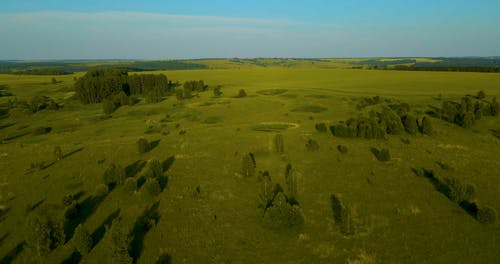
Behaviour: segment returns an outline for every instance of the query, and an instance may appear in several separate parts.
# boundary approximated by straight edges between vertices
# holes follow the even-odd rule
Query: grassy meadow
[[[156,71],[179,83],[191,80],[204,80],[210,89],[183,101],[167,95],[160,103],[146,103],[142,97],[137,104],[121,106],[109,116],[104,114],[101,104],[82,105],[74,96],[73,83],[85,72],[56,76],[16,75],[0,74],[0,84],[6,84],[13,97],[0,97],[0,105],[6,105],[9,99],[29,100],[38,94],[52,97],[63,108],[32,113],[14,108],[0,122],[0,263],[32,263],[33,255],[26,241],[25,223],[29,215],[44,206],[54,205],[57,211],[63,211],[61,199],[68,194],[74,194],[85,212],[73,223],[85,225],[95,241],[88,255],[78,255],[70,236],[75,229],[67,226],[66,242],[43,258],[42,263],[104,263],[111,260],[112,221],[119,218],[130,236],[129,251],[136,263],[155,263],[161,255],[167,263],[500,263],[500,224],[483,224],[436,188],[432,181],[418,173],[422,168],[444,178],[449,176],[476,186],[474,201],[500,211],[500,116],[485,116],[467,129],[431,116],[433,135],[401,133],[381,139],[343,138],[315,129],[317,123],[331,124],[367,113],[378,106],[357,107],[364,98],[379,96],[384,104],[407,103],[418,118],[447,100],[459,102],[464,95],[476,95],[481,89],[486,95],[485,101],[500,96],[500,73],[397,71],[349,69],[338,66],[343,62],[330,60],[331,68],[304,62],[291,67],[277,63],[267,67],[239,66],[229,61],[206,61],[210,69]],[[303,226],[277,230],[263,226],[263,211],[259,206],[262,181],[257,171],[268,171],[271,182],[286,186],[285,172],[287,164],[291,164],[296,182],[296,195],[303,217]],[[125,168],[127,178],[134,178],[143,187],[131,190],[118,183],[102,200],[92,199],[97,185],[101,184],[106,170],[113,162]],[[152,197],[145,192],[144,166],[153,159],[162,161],[164,181],[159,195]],[[332,213],[331,194],[338,195],[349,204],[349,216],[357,231],[347,234],[340,231]],[[247,177],[242,173],[242,159],[251,152],[255,161],[255,175]],[[387,148],[391,157],[387,162],[378,161],[369,148]],[[136,143],[140,137],[155,143],[147,153],[139,153]],[[276,134],[283,136],[283,153],[275,151]],[[31,131],[38,127],[51,127],[50,133],[35,135]],[[215,97],[211,88],[221,86],[222,96]],[[59,159],[53,154],[57,145],[64,155]],[[306,146],[310,139],[320,147],[312,149]],[[347,153],[339,152],[338,145],[347,146]],[[236,97],[242,88],[248,96]]]

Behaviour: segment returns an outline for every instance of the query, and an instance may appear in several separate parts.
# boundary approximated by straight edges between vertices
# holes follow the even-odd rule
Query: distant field
[[[438,190],[430,180],[418,173],[423,167],[441,177],[452,176],[460,181],[474,184],[476,192],[474,201],[500,211],[500,135],[500,117],[484,116],[468,129],[429,116],[435,132],[431,135],[415,134],[389,135],[384,139],[345,138],[333,136],[330,131],[320,132],[314,127],[319,123],[330,125],[374,111],[381,105],[408,103],[412,114],[421,118],[448,100],[459,102],[464,95],[476,95],[481,89],[486,95],[485,102],[500,96],[500,73],[424,72],[350,69],[353,61],[348,59],[300,60],[261,59],[253,62],[233,60],[193,60],[188,62],[207,65],[207,69],[147,71],[165,74],[170,81],[182,83],[189,80],[203,80],[210,88],[189,99],[179,100],[173,94],[158,104],[146,103],[144,97],[135,105],[122,106],[109,116],[104,115],[101,104],[83,105],[74,98],[73,83],[85,73],[52,76],[0,74],[0,81],[14,96],[0,97],[0,107],[7,107],[9,99],[29,100],[36,95],[47,95],[63,106],[60,110],[45,110],[34,113],[13,109],[0,122],[0,237],[0,263],[28,263],[33,255],[25,244],[24,221],[36,207],[51,204],[61,205],[63,195],[80,193],[79,202],[91,198],[110,163],[116,163],[127,169],[127,177],[140,180],[142,171],[133,171],[141,164],[153,159],[168,161],[164,176],[168,180],[160,194],[153,198],[144,196],[144,187],[132,192],[119,184],[80,220],[92,234],[97,243],[88,255],[79,258],[71,241],[55,249],[44,260],[45,264],[79,260],[83,263],[103,263],[111,258],[109,224],[119,214],[132,236],[132,252],[137,263],[154,263],[160,254],[168,254],[175,263],[500,263],[500,221],[490,225],[481,223]],[[285,171],[288,163],[292,165],[297,187],[297,198],[305,223],[298,229],[272,230],[263,225],[263,213],[259,203],[262,181],[257,172],[268,171],[272,182],[286,187]],[[338,194],[349,203],[353,220],[358,228],[354,234],[341,233],[333,218],[331,194]],[[159,217],[145,230],[136,220],[150,206]],[[256,163],[255,176],[245,177],[242,172],[242,161],[251,152]],[[136,143],[141,136],[158,145],[150,151],[140,155]],[[391,157],[389,162],[378,161],[370,148],[388,148]],[[382,99],[380,105],[359,107],[364,100],[377,96]],[[38,127],[51,127],[51,132],[35,136],[31,131]],[[283,152],[276,151],[276,134],[282,134]],[[67,155],[59,160],[53,157],[56,145]],[[223,96],[215,97],[212,90],[220,85]],[[340,144],[349,150],[344,154],[337,149]],[[433,62],[437,60],[417,58],[417,62]],[[236,98],[242,88],[247,97]],[[313,139],[320,148],[310,148]],[[42,161],[47,167],[33,168]]]

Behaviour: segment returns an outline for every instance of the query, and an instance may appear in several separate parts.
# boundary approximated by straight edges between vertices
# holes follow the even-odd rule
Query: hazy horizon
[[[145,3],[134,1],[122,1],[118,5],[112,1],[73,1],[69,4],[62,1],[20,1],[5,0],[0,3],[0,60],[149,60],[217,58],[370,58],[393,57],[492,57],[500,55],[500,18],[495,14],[500,8],[500,2],[484,0],[475,2],[442,0],[431,3],[402,3],[394,0],[362,1],[344,3],[316,0],[304,4],[297,1],[212,1],[208,3],[201,1],[149,1]]]

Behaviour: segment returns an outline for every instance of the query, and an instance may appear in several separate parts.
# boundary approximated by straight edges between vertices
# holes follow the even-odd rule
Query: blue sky
[[[228,57],[398,57],[425,56],[499,56],[500,50],[500,0],[467,1],[463,0],[344,0],[340,1],[326,0],[292,1],[266,0],[241,1],[217,0],[128,1],[90,0],[86,1],[36,0],[0,0],[0,59],[162,59]]]

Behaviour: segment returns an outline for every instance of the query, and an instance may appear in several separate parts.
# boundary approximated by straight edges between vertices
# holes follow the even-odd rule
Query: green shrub
[[[248,153],[242,157],[242,172],[243,176],[248,177],[250,177],[254,175],[255,174],[256,164],[255,159],[253,153]]]
[[[184,99],[184,92],[181,90],[176,90],[175,92],[177,100],[178,100],[180,101]]]
[[[113,163],[109,165],[109,166],[105,171],[103,175],[103,178],[104,184],[108,185],[118,183],[116,184],[121,184],[124,182],[125,178],[125,172],[124,168],[117,164]]]
[[[73,195],[72,194],[68,194],[64,196],[63,195],[62,202],[63,206],[68,206],[72,204],[75,200]]]
[[[330,126],[330,130],[332,134],[333,135],[337,137],[352,137],[350,131],[346,125],[342,123],[339,124]]]
[[[148,178],[155,178],[157,179],[163,176],[163,168],[162,164],[159,160],[153,159],[148,162],[145,172],[145,176]]]
[[[116,96],[115,94],[115,99],[116,101],[120,106],[129,105],[131,104],[131,100],[130,99],[124,91],[120,91]]]
[[[406,132],[412,135],[415,135],[419,130],[419,128],[417,122],[417,118],[410,114],[409,114],[402,116],[402,122],[404,126]]]
[[[143,191],[144,189],[144,193],[152,197],[154,197],[158,196],[161,192],[161,187],[157,179],[153,178],[148,178],[144,184],[142,188]]]
[[[441,116],[442,119],[451,123],[455,123],[456,116],[458,115],[459,106],[461,106],[457,103],[449,101],[446,101],[442,103]]]
[[[486,224],[493,224],[496,222],[497,214],[496,210],[493,208],[489,206],[482,206],[478,208],[477,215],[476,217],[479,222]]]
[[[140,138],[137,142],[138,152],[142,154],[148,152],[150,149],[150,145],[149,141],[143,138]]]
[[[63,153],[60,147],[61,146],[55,146],[53,152],[54,156],[56,160],[62,160],[64,157]]]
[[[78,225],[74,232],[73,239],[73,243],[78,252],[82,255],[87,255],[90,251],[92,249],[93,243],[92,237],[87,229],[84,225],[80,224],[81,225]]]
[[[106,196],[109,192],[109,187],[107,185],[103,184],[98,184],[100,185],[97,185],[94,192],[94,196],[100,198],[102,198]]]
[[[371,148],[371,151],[374,155],[378,161],[385,162],[390,161],[391,159],[390,153],[388,149],[384,148],[383,148],[380,150],[379,150],[376,148]]]
[[[315,129],[319,132],[325,132],[327,131],[327,127],[325,123],[318,123],[315,125]]]
[[[134,178],[132,177],[130,177],[126,179],[124,185],[125,190],[132,192],[136,191],[137,189],[137,180]]]
[[[421,122],[419,125],[419,131],[424,134],[428,135],[432,135],[433,133],[433,128],[431,120],[427,117],[423,117]]]
[[[449,199],[459,204],[463,201],[470,201],[473,197],[475,194],[475,186],[471,184],[464,184],[456,178],[454,177],[446,177],[448,178],[444,178],[444,183],[447,187],[449,191],[445,194],[449,197]]]
[[[347,154],[348,152],[348,148],[346,146],[342,145],[338,145],[337,148],[338,151],[343,154]]]
[[[124,229],[121,218],[116,218],[112,223],[109,233],[110,233],[110,241],[111,259],[111,263],[122,264],[133,264],[133,259],[130,255],[129,250],[131,239],[128,234],[128,232]]]
[[[498,114],[500,111],[500,105],[497,101],[497,99],[495,96],[492,100],[491,105],[491,115],[494,116],[498,115]]]
[[[59,109],[59,105],[51,98],[46,96],[36,96],[31,99],[29,106],[30,110],[34,113],[45,109],[55,110]]]
[[[213,95],[216,97],[221,97],[223,94],[221,90],[221,86],[216,86],[213,91]]]
[[[240,89],[237,96],[235,97],[238,98],[242,98],[247,96],[247,94],[245,90],[244,89]]]
[[[404,127],[399,116],[389,108],[384,108],[380,114],[379,113],[379,118],[385,125],[387,134],[395,135],[399,135],[400,134],[404,131]]]
[[[266,209],[264,214],[263,221],[263,225],[268,228],[278,230],[282,229],[299,228],[304,224],[304,220],[301,208],[297,205],[293,205],[288,202],[286,197],[283,192],[278,192],[274,198],[271,206]]]
[[[339,195],[332,194],[330,197],[330,203],[334,221],[335,224],[343,235],[353,235],[357,232],[357,227],[356,220],[353,214],[351,207],[343,201]]]
[[[106,98],[102,100],[102,105],[104,114],[108,115],[113,113],[118,107],[114,100],[113,100],[109,98]]]
[[[284,142],[283,135],[281,134],[276,134],[274,139],[274,143],[275,151],[280,154],[283,154],[284,152]]]
[[[157,103],[162,101],[163,99],[163,89],[160,87],[155,87],[157,88],[150,89],[146,94],[146,102],[149,103]]]
[[[65,240],[64,225],[64,220],[53,206],[44,206],[31,213],[26,220],[25,230],[25,240],[28,247],[32,249],[34,254],[39,258],[48,255],[53,250],[59,246],[64,244]]]
[[[480,99],[484,99],[486,96],[485,92],[481,90],[481,92],[480,90],[477,94],[477,98]]]
[[[319,149],[319,145],[315,140],[311,139],[309,139],[306,144],[306,149],[309,151],[317,151]]]

